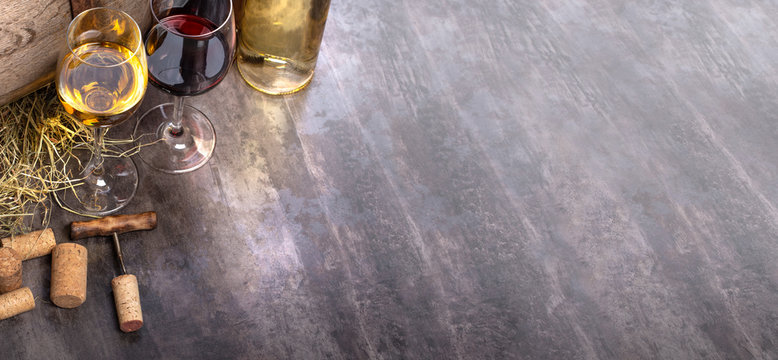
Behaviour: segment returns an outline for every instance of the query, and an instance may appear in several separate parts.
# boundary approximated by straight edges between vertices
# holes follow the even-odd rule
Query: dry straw
[[[60,103],[53,85],[49,85],[21,99],[0,108],[0,238],[28,231],[33,227],[47,227],[51,215],[52,197],[57,204],[57,196],[49,197],[56,192],[78,186],[79,182],[66,174],[66,165],[76,146],[91,146],[92,132],[84,126],[68,117]],[[136,151],[131,150],[121,153],[107,151],[106,156],[129,156]],[[106,144],[124,144],[132,141],[118,141],[106,139]]]

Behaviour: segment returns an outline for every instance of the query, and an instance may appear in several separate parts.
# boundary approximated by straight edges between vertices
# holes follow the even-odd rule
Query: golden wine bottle
[[[271,94],[284,94],[298,91],[307,85],[313,76],[330,4],[330,0],[247,0],[245,6],[239,29],[240,42],[237,61],[239,70],[245,81],[258,90]]]
[[[88,126],[99,127],[107,127],[125,120],[140,104],[147,86],[147,71],[145,54],[141,51],[138,57],[130,49],[114,43],[104,42],[100,43],[88,43],[81,45],[65,55],[60,64],[58,75],[57,88],[60,99],[68,113]]]

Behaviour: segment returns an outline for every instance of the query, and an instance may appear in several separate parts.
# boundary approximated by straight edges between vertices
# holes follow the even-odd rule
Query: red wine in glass
[[[137,144],[141,146],[139,156],[148,165],[157,170],[175,174],[193,171],[203,166],[213,154],[216,138],[212,122],[205,113],[183,102],[186,97],[201,94],[213,88],[224,79],[232,63],[236,41],[234,12],[231,0],[150,0],[151,12],[157,24],[150,30],[146,41],[150,82],[157,87],[173,95],[173,102],[161,104],[147,111],[137,122],[133,136]]]
[[[150,34],[146,44],[148,55],[149,78],[158,87],[176,96],[191,96],[201,94],[212,88],[224,78],[230,66],[231,54],[233,50],[225,40],[223,32],[214,32],[218,26],[207,19],[193,15],[182,14],[169,16],[162,19],[159,25]]]

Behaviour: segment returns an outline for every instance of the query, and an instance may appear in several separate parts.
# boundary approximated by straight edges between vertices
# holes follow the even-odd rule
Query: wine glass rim
[[[142,50],[144,45],[142,33],[139,26],[132,16],[121,10],[108,7],[93,7],[82,12],[72,19],[68,27],[66,33],[68,37],[67,44],[70,52],[74,58],[81,62],[90,66],[101,68],[108,68],[120,66],[130,61],[138,55],[138,52]],[[138,43],[136,47],[132,52],[132,56],[129,56],[121,62],[109,65],[105,65],[93,64],[82,59],[79,55],[75,53],[75,49],[72,45],[69,37],[72,28],[79,18],[95,11],[104,11],[106,10],[118,13],[127,18],[131,23],[133,25],[138,36]],[[79,47],[83,45],[82,43]]]
[[[168,31],[172,32],[183,37],[191,39],[204,39],[212,37],[216,33],[222,30],[230,21],[233,16],[234,6],[232,0],[228,0],[230,4],[230,8],[228,13],[223,22],[220,24],[213,30],[207,33],[198,35],[193,35],[183,34],[173,29],[167,25],[161,22],[161,20],[168,17],[159,18],[153,6],[154,0],[149,0],[149,4],[152,15],[153,16],[157,26],[162,26]]]

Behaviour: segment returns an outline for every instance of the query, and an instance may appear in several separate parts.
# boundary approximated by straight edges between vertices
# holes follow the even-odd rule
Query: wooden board
[[[9,1],[0,2],[0,37],[0,61],[2,68],[0,75],[0,82],[6,85],[0,90],[0,103],[4,104],[25,94],[39,87],[49,81],[53,76],[58,54],[57,50],[71,16],[69,3],[65,0],[48,1],[44,0],[34,0],[25,2]]]
[[[30,1],[0,1],[0,65],[0,83],[4,85],[0,90],[0,104],[5,104],[38,88],[52,80],[60,48],[63,44],[64,34],[72,17],[71,6],[69,0],[34,0]],[[95,0],[91,1],[79,1],[76,7],[82,9],[87,5],[114,7],[124,10],[136,18],[143,29],[147,29],[150,23],[150,16],[147,2],[128,0]]]
[[[71,11],[74,18],[78,14],[87,9],[98,6],[97,1],[93,0],[70,0],[71,6]]]

